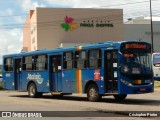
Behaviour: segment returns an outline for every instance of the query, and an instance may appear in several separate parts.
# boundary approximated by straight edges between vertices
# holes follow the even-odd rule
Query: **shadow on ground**
[[[98,102],[104,103],[108,103],[121,104],[125,104],[140,105],[146,105],[151,106],[149,105],[155,106],[160,105],[160,100],[144,99],[142,99],[138,98],[140,99],[127,98],[123,101],[119,102],[121,101],[116,101],[115,99],[110,97],[108,98],[106,97],[108,96],[104,97]],[[63,100],[74,101],[78,101],[89,102],[87,98],[88,97],[74,96],[70,95],[60,96],[56,95],[54,96],[48,95],[44,95],[40,98],[31,98],[27,95],[12,95],[9,97],[16,97],[23,98],[38,99],[45,99],[52,100],[50,99],[57,100]]]

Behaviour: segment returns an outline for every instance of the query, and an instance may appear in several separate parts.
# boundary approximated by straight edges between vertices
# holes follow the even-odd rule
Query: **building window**
[[[35,32],[36,28],[36,26],[34,26],[31,31],[31,35],[32,34]]]
[[[31,34],[33,34],[33,30],[31,30]]]
[[[13,71],[13,58],[5,58],[4,61],[4,67],[5,71]]]
[[[33,30],[35,33],[36,27],[36,26],[34,26]]]
[[[64,53],[63,57],[64,55],[64,63],[63,68],[66,69],[72,69],[73,67],[73,53],[71,52],[68,52]]]
[[[95,49],[97,50],[89,50],[89,67],[92,68],[100,68],[101,66],[101,50]]]
[[[75,68],[80,69],[82,69],[87,67],[87,55],[86,51],[76,51],[75,54]]]
[[[35,43],[35,37],[32,38],[32,43]]]

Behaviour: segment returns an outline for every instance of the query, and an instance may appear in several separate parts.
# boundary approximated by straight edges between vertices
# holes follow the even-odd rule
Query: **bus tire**
[[[35,98],[43,96],[42,95],[42,93],[41,92],[37,92],[37,89],[35,84],[34,83],[30,83],[28,87],[28,93],[30,97]]]
[[[89,101],[94,102],[99,101],[101,99],[102,95],[100,95],[97,87],[96,84],[93,84],[89,85],[89,86],[87,90],[87,97]]]
[[[127,94],[121,94],[117,95],[113,95],[116,101],[120,101],[120,102],[124,100],[127,96]]]

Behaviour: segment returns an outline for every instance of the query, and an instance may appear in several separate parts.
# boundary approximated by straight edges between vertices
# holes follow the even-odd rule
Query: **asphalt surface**
[[[138,95],[128,95],[125,101],[121,102],[118,102],[114,100],[113,96],[104,96],[100,102],[89,102],[86,97],[86,95],[75,94],[71,95],[63,96],[64,97],[54,96],[54,97],[49,94],[44,94],[42,98],[30,98],[27,93],[28,92],[8,91],[0,91],[0,110],[1,112],[5,111],[9,112],[12,111],[24,112],[29,111],[27,112],[39,111],[43,113],[43,116],[50,116],[52,117],[37,118],[40,119],[66,119],[75,119],[79,120],[84,119],[105,119],[107,118],[116,120],[123,119],[131,120],[140,119],[144,120],[147,119],[159,119],[159,117],[138,117],[138,112],[146,114],[146,112],[151,114],[151,115],[155,114],[160,115],[160,91],[158,88],[155,93],[144,94]],[[137,113],[137,117],[129,116],[133,113]],[[12,118],[16,120],[21,118]],[[50,112],[42,112],[44,111],[52,111]],[[32,119],[34,118],[30,118],[28,119]],[[59,111],[61,112],[56,112]]]

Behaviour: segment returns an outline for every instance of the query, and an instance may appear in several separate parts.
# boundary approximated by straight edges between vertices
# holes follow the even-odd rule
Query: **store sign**
[[[83,22],[79,23],[79,24],[74,21],[74,18],[66,16],[65,18],[65,22],[61,24],[61,26],[65,31],[74,30],[78,28],[79,27],[89,27],[93,28],[94,27],[98,28],[107,27],[113,27],[115,26],[111,23],[109,22],[111,21],[101,20],[98,21],[97,19],[96,21],[90,20],[84,20]]]
[[[100,23],[95,23],[97,24],[87,22],[86,24],[85,21],[82,23],[80,23],[80,27],[114,27],[114,25],[113,24],[108,22],[109,23],[103,23],[103,21],[100,21]],[[92,22],[93,22],[93,21],[92,20]],[[105,20],[105,22],[106,22],[106,21]]]
[[[65,28],[65,31],[73,30],[78,28],[78,27],[77,23],[75,23],[73,18],[71,17],[66,16],[65,19],[65,23],[62,23],[61,26],[64,30]]]

